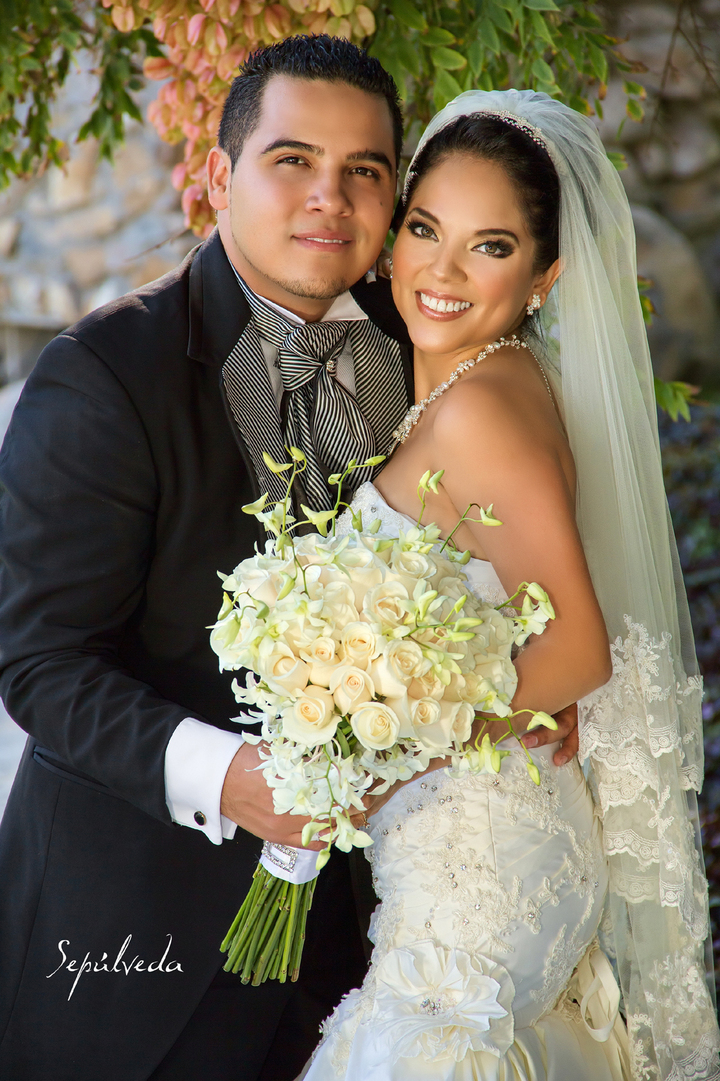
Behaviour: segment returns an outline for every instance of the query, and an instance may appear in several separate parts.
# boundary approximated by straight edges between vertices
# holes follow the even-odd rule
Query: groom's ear
[[[232,177],[232,167],[229,155],[217,145],[210,150],[207,160],[207,176],[208,198],[211,205],[216,211],[226,210],[229,206],[231,177]]]

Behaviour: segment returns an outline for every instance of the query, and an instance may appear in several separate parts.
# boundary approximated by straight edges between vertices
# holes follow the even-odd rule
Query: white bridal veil
[[[440,129],[464,114],[490,113],[521,127],[546,146],[561,184],[560,249],[563,271],[541,315],[545,331],[545,363],[562,407],[577,470],[577,519],[593,581],[611,639],[614,673],[610,682],[580,703],[581,760],[590,763],[590,779],[602,819],[611,886],[603,943],[616,957],[630,1039],[634,1081],[706,1081],[718,1078],[718,1027],[705,973],[705,943],[708,933],[708,900],[699,841],[696,798],[703,772],[701,689],[686,599],[663,486],[651,363],[638,295],[633,224],[625,192],[591,122],[545,93],[514,91],[463,93],[432,119],[417,151]]]

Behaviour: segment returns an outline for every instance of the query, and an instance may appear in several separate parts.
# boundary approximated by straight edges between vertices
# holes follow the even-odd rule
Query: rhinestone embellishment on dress
[[[443,1006],[442,1000],[438,998],[436,999],[428,997],[421,1002],[420,1007],[424,1012],[432,1016],[436,1016],[443,1011]]]

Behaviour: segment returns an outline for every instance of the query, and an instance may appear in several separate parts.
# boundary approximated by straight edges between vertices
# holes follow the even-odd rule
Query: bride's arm
[[[488,556],[509,596],[522,581],[536,581],[548,592],[557,615],[540,637],[532,636],[516,660],[519,682],[512,708],[529,708],[554,714],[609,680],[611,669],[608,635],[593,588],[575,521],[574,492],[570,489],[562,461],[572,464],[548,402],[538,408],[537,396],[519,379],[512,383],[510,372],[490,373],[482,379],[468,380],[461,392],[449,395],[433,419],[433,469],[444,469],[443,488],[460,515],[470,503],[494,506],[494,515],[504,524],[493,528],[467,523],[477,546]],[[434,508],[428,502],[428,520]]]

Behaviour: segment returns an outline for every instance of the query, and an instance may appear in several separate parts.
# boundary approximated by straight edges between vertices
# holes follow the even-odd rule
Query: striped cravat
[[[343,470],[350,459],[361,461],[388,448],[395,421],[404,415],[407,403],[399,345],[370,321],[332,321],[294,325],[255,295],[238,275],[238,281],[250,305],[252,318],[223,368],[223,377],[232,413],[249,449],[262,492],[267,490],[273,500],[284,496],[284,480],[268,470],[261,457],[264,450],[277,460],[288,461],[287,446],[295,445],[305,453],[308,463],[298,496],[314,509],[326,509],[334,505],[336,490],[328,487],[327,476]],[[280,418],[264,361],[260,338],[276,347],[284,392]],[[355,369],[356,395],[352,394],[334,378],[337,360],[349,341]],[[343,491],[346,497],[373,474],[372,467],[352,474],[350,486]]]

